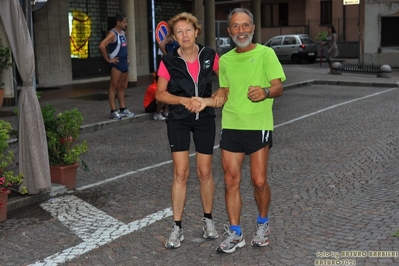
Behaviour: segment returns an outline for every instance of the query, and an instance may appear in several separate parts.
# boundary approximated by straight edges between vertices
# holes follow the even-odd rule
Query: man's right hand
[[[109,64],[110,63],[116,64],[119,63],[119,58],[117,57],[114,58],[109,60]]]

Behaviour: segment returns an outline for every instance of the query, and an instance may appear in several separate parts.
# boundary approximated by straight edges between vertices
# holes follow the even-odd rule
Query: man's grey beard
[[[240,34],[236,34],[236,35],[232,37],[233,40],[237,47],[238,46],[240,48],[244,48],[248,46],[252,41],[254,33],[250,33],[252,34],[247,34],[248,37],[245,42],[240,42],[238,41],[238,37],[236,37]]]

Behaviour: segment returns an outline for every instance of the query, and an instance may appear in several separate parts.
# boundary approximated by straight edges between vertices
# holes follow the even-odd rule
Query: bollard
[[[388,65],[382,65],[380,68],[379,75],[378,73],[377,77],[390,78],[391,76],[392,71],[390,66]]]
[[[331,70],[331,74],[342,74],[341,69],[341,63],[339,62],[334,62],[332,65]]]

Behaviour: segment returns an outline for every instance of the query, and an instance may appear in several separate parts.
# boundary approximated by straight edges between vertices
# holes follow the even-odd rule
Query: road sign
[[[162,22],[159,22],[156,28],[156,30],[155,32],[156,36],[155,36],[158,43],[159,43],[164,39],[165,39],[168,33],[168,26],[166,22],[164,21],[160,21]]]
[[[360,0],[343,0],[343,4],[345,5],[349,5],[360,4]]]
[[[30,3],[32,7],[32,11],[36,11],[43,7],[47,2],[47,0],[33,0],[35,1],[30,1]]]

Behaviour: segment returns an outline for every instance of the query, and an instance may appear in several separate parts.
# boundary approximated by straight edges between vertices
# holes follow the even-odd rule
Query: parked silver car
[[[230,37],[217,37],[215,38],[216,42],[216,50],[220,56],[229,51],[233,48],[232,43]]]
[[[291,35],[282,35],[276,36],[272,38],[263,45],[273,48],[277,56],[280,61],[290,61],[294,63],[299,64],[303,59],[311,63],[315,62],[317,55],[317,45],[309,35],[305,34],[295,34]]]

